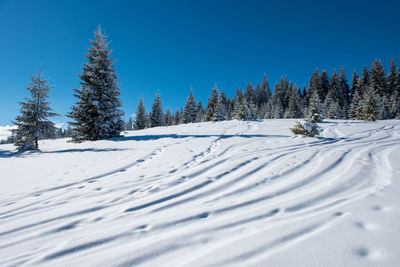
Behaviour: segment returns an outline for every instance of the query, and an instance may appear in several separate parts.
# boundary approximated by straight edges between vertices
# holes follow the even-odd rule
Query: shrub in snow
[[[310,137],[314,137],[315,135],[319,135],[319,132],[317,124],[313,123],[305,122],[297,122],[294,128],[290,128],[293,134],[297,135],[301,135]]]

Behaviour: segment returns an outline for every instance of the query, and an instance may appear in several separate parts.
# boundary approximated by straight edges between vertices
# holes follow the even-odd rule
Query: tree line
[[[285,77],[275,84],[272,93],[265,73],[261,82],[254,86],[250,81],[245,90],[237,89],[234,97],[230,98],[226,96],[223,90],[219,91],[216,84],[212,90],[205,109],[200,101],[195,101],[193,89],[191,89],[183,109],[178,109],[174,114],[168,109],[163,116],[161,104],[160,95],[157,94],[152,106],[152,110],[147,114],[143,104],[143,98],[140,99],[134,122],[130,119],[126,124],[126,129],[131,130],[166,125],[166,126],[205,121],[219,121],[235,119],[239,120],[301,118],[315,116],[309,112],[320,114],[323,118],[334,119],[350,119],[374,121],[378,119],[400,119],[400,65],[397,69],[393,58],[390,62],[389,72],[387,75],[380,60],[373,61],[369,70],[365,65],[360,76],[354,70],[350,86],[346,76],[345,70],[342,66],[338,73],[335,69],[330,78],[325,70],[320,72],[317,68],[309,80],[309,87],[299,88]]]
[[[238,88],[233,98],[228,97],[214,85],[205,107],[200,100],[196,102],[192,87],[183,107],[173,113],[168,109],[164,114],[160,94],[156,94],[150,112],[146,112],[143,98],[140,98],[134,122],[131,117],[127,122],[123,121],[123,113],[116,73],[105,36],[99,27],[95,34],[95,38],[86,56],[88,61],[83,64],[83,72],[79,75],[81,88],[73,90],[77,100],[67,115],[72,120],[67,130],[57,129],[49,118],[56,116],[47,100],[50,88],[40,71],[31,76],[31,83],[27,88],[31,96],[20,103],[20,113],[13,122],[16,127],[7,141],[13,142],[19,151],[39,149],[38,139],[71,136],[74,143],[86,140],[97,140],[119,136],[122,130],[138,130],[146,128],[209,121],[271,119],[312,117],[319,120],[323,118],[336,119],[353,119],[373,121],[379,119],[400,119],[400,70],[392,59],[390,63],[389,73],[387,75],[381,61],[375,60],[369,70],[365,66],[360,76],[354,70],[350,86],[343,66],[338,72],[334,70],[330,78],[325,70],[320,72],[317,68],[312,75],[308,87],[299,88],[284,76],[271,90],[265,73],[260,83],[255,86],[249,82],[245,90]]]

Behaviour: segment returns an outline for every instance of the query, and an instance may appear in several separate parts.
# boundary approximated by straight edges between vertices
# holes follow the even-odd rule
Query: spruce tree
[[[17,116],[14,122],[13,122],[16,127],[12,132],[15,141],[14,143],[19,151],[32,150],[38,150],[39,148],[38,140],[45,138],[54,138],[56,134],[56,128],[53,122],[52,122],[47,118],[57,116],[57,114],[52,112],[52,111],[47,100],[50,87],[47,83],[48,79],[43,79],[40,70],[38,73],[31,76],[31,83],[27,88],[31,95],[30,99],[26,97],[24,102],[18,102],[21,106],[20,111],[21,115]]]
[[[318,67],[312,75],[310,79],[308,93],[309,91],[310,96],[314,94],[315,91],[321,99],[322,97],[322,91],[321,82]]]
[[[218,90],[216,85],[215,85],[212,90],[212,92],[208,100],[205,116],[205,121],[215,121],[217,120],[218,108]]]
[[[379,93],[378,93],[373,85],[370,85],[365,93],[365,98],[364,115],[364,119],[368,121],[374,121],[378,119],[379,112],[380,110],[379,106],[380,98]]]
[[[191,123],[195,122],[196,118],[196,104],[195,99],[193,94],[193,90],[191,87],[190,92],[190,93],[186,101],[182,117],[182,122],[185,123]]]
[[[199,101],[197,105],[196,114],[196,122],[203,122],[204,120],[204,109],[203,109],[201,101]]]
[[[119,98],[120,92],[118,87],[117,78],[113,64],[114,60],[110,58],[110,51],[104,35],[99,27],[95,34],[95,40],[91,40],[92,45],[87,55],[88,62],[83,64],[83,73],[79,76],[81,79],[81,89],[73,89],[77,93],[73,95],[78,98],[78,102],[73,106],[71,111],[68,116],[74,120],[71,124],[74,128],[74,132],[73,141],[79,142],[83,140],[96,140],[114,137],[119,135],[124,126],[124,122],[122,118],[123,112],[118,109],[122,105]]]
[[[135,130],[138,130],[145,129],[147,125],[147,120],[145,108],[143,103],[143,99],[141,96],[139,103],[136,113],[136,119],[134,127]]]
[[[159,93],[157,93],[153,103],[152,106],[152,110],[150,114],[150,127],[156,127],[163,126],[164,124],[164,117],[162,109],[162,105]]]
[[[393,57],[390,62],[389,73],[387,79],[387,85],[389,93],[389,95],[393,95],[394,92],[399,89],[400,84],[398,83],[399,81],[399,75],[397,72],[395,63],[393,59]]]
[[[320,101],[322,102],[325,100],[327,93],[328,95],[329,89],[329,77],[326,70],[323,70],[320,75],[321,91],[320,97]]]
[[[222,90],[221,93],[218,97],[218,102],[216,118],[215,120],[217,121],[221,121],[226,120],[226,99],[224,94]]]
[[[133,123],[132,118],[129,118],[125,125],[125,130],[129,131],[133,130]]]
[[[173,117],[170,109],[167,109],[165,116],[165,123],[168,127],[169,126],[173,125],[174,121],[173,122]]]
[[[319,98],[318,94],[314,91],[310,98],[308,114],[308,121],[312,123],[316,123],[321,122],[323,121],[322,108]]]
[[[339,84],[339,81],[336,70],[334,70],[331,79],[329,91],[327,97],[325,98],[324,105],[324,113],[327,118],[332,119],[339,119],[343,117],[342,108],[340,107],[339,100],[341,96],[340,94],[341,92]]]
[[[345,73],[344,67],[341,67],[339,77],[339,100],[338,102],[343,112],[342,119],[347,119],[348,117],[350,97],[350,91],[349,87]]]

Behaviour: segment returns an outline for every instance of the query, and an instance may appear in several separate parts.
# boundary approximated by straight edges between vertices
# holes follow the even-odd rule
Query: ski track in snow
[[[374,123],[332,121],[320,124],[324,128],[320,137],[311,138],[292,137],[288,130],[296,120],[263,121],[207,123],[158,128],[128,133],[127,137],[93,143],[100,151],[105,147],[100,160],[90,151],[72,154],[72,157],[81,157],[73,167],[75,171],[71,174],[68,169],[58,169],[46,176],[33,172],[30,179],[55,180],[54,173],[60,174],[60,181],[26,191],[8,195],[0,200],[0,266],[29,265],[44,265],[55,266],[76,264],[99,266],[126,266],[139,265],[154,266],[163,263],[173,266],[224,266],[257,263],[260,258],[267,262],[269,256],[288,249],[304,240],[321,234],[327,229],[333,227],[349,214],[341,209],[348,204],[385,189],[398,173],[391,165],[389,156],[391,151],[400,151],[400,121],[385,121]],[[63,153],[51,154],[2,157],[3,169],[18,164],[23,168],[29,167],[29,157],[57,157]],[[361,247],[354,250],[355,254],[363,257],[370,254],[367,248]],[[60,147],[68,147],[64,140],[55,140],[45,144],[59,143]],[[359,229],[373,229],[368,224],[356,222]],[[95,170],[93,175],[79,177],[79,173],[90,172],[90,168]],[[248,246],[255,237],[268,235]],[[87,166],[85,156],[90,157],[93,166]],[[115,146],[108,153],[107,146]]]

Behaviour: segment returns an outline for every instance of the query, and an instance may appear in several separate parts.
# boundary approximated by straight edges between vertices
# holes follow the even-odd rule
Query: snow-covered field
[[[42,153],[15,154],[12,145],[0,145],[0,266],[21,265],[74,266],[233,266],[400,266],[400,163],[400,121],[359,122],[331,121],[319,125],[324,129],[319,138],[293,137],[288,129],[297,120],[266,120],[246,122],[232,121],[163,127],[128,133],[123,138],[78,144],[67,143],[67,139],[40,142]]]

